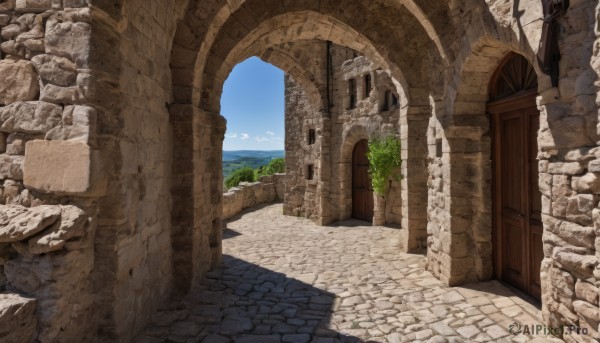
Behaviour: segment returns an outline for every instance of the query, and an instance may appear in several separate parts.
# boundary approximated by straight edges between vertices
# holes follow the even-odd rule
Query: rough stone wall
[[[286,74],[285,81],[285,125],[286,173],[287,177],[284,207],[284,214],[305,217],[318,221],[322,214],[319,210],[318,181],[321,176],[319,159],[321,152],[321,140],[322,130],[319,126],[323,115],[311,104],[302,87]],[[317,135],[316,144],[309,145],[307,141],[309,129],[314,129]],[[308,180],[308,165],[314,165],[314,173],[313,180]]]
[[[429,268],[441,279],[451,284],[488,279],[492,275],[490,125],[485,108],[488,82],[500,59],[511,50],[534,62],[542,27],[540,2],[501,0],[409,1],[399,8],[394,1],[321,2],[318,7],[306,2],[224,1],[167,1],[0,0],[0,75],[0,168],[2,213],[7,214],[14,207],[24,212],[3,222],[2,231],[48,204],[40,225],[0,244],[0,284],[10,292],[36,298],[39,341],[55,341],[57,330],[65,325],[64,340],[129,341],[173,287],[184,293],[205,272],[219,263],[222,204],[220,153],[225,123],[218,113],[220,89],[229,71],[240,60],[279,44],[313,39],[330,40],[353,49],[385,68],[401,86],[399,132],[403,145],[402,222],[409,250],[421,246],[427,216]],[[538,134],[540,182],[544,217],[543,308],[547,324],[572,324],[598,331],[599,243],[599,77],[598,2],[572,1],[568,14],[560,20],[561,78],[558,90],[549,86],[549,78],[538,72],[541,128]],[[343,114],[344,87],[338,87],[332,108],[315,108],[310,96],[324,92],[323,42],[311,73],[319,91],[302,94],[290,78],[286,82],[298,116],[323,131],[317,133],[317,145],[306,150],[290,145],[289,166],[296,166],[289,192],[298,194],[290,211],[297,209],[323,224],[336,218],[335,199],[342,198],[342,182],[336,182],[336,158],[332,155],[335,121],[322,113]],[[305,182],[303,164],[315,163],[316,186]],[[39,234],[49,235],[44,244],[56,250],[36,255]],[[369,137],[369,126],[347,131],[356,139]],[[307,126],[301,123],[292,143],[304,142]],[[81,214],[87,224],[70,220],[63,207]]]
[[[172,239],[172,208],[184,207],[171,197],[171,188],[180,181],[172,179],[173,170],[186,162],[174,159],[173,152],[184,148],[176,145],[173,136],[179,134],[172,125],[168,105],[172,100],[172,93],[170,65],[172,43],[177,21],[182,15],[182,1],[171,2],[134,0],[123,2],[121,7],[113,7],[108,3],[95,8],[97,27],[112,45],[105,50],[97,46],[99,56],[106,55],[114,57],[105,63],[113,87],[104,99],[105,113],[99,127],[105,151],[113,157],[108,172],[112,174],[108,195],[101,201],[102,224],[98,231],[98,250],[100,254],[96,268],[109,270],[100,276],[105,287],[102,292],[107,311],[101,332],[103,339],[129,341],[147,323],[159,304],[173,292],[174,257]],[[178,281],[180,287],[190,287],[192,273],[184,273]]]
[[[352,154],[354,146],[359,140],[390,135],[399,137],[400,99],[396,88],[389,74],[364,56],[348,59],[346,50],[337,53],[334,59],[336,62],[334,99],[336,99],[335,109],[332,121],[332,168],[337,171],[332,179],[333,190],[332,199],[337,199],[336,219],[341,220],[350,218],[352,210]],[[390,188],[386,196],[385,211],[386,222],[390,224],[401,224],[402,208],[400,181],[390,178]],[[357,87],[356,92],[357,100],[356,107],[351,110],[349,102],[350,97],[348,84],[350,79],[354,79]],[[371,78],[371,91],[367,95],[365,88],[365,78],[368,74]],[[385,97],[388,91],[387,108],[384,107]],[[392,95],[396,97],[398,103],[392,104]]]
[[[454,13],[458,33],[465,37],[453,66],[453,71],[444,77],[445,95],[435,103],[428,133],[429,157],[428,264],[431,271],[451,285],[487,279],[493,276],[491,135],[489,131],[490,123],[486,112],[487,92],[491,76],[501,59],[510,51],[522,54],[536,66],[534,53],[537,49],[541,31],[541,4],[487,1],[487,6],[467,12],[461,10],[478,4],[465,1]],[[597,17],[593,16],[598,10],[592,2],[572,2],[568,14],[559,21],[562,28],[559,42],[562,53],[559,88],[552,88],[548,77],[538,71],[538,108],[540,112],[540,129],[538,133],[539,186],[542,193],[544,259],[542,263],[542,302],[545,321],[552,326],[571,325],[588,328],[590,337],[564,335],[566,341],[579,341],[597,337],[599,317],[598,298],[598,175],[596,166],[598,159],[598,77],[596,39]]]
[[[94,265],[94,233],[97,226],[97,203],[89,197],[103,192],[104,185],[97,171],[97,151],[93,148],[97,143],[95,132],[97,111],[89,102],[96,94],[90,57],[91,17],[86,4],[76,2],[46,1],[9,1],[0,1],[0,76],[0,155],[1,167],[0,214],[3,218],[0,227],[0,290],[7,291],[3,298],[12,298],[0,305],[8,307],[8,314],[18,313],[6,323],[23,326],[26,335],[18,337],[20,330],[14,330],[6,339],[20,341],[54,342],[58,340],[93,340],[98,322],[92,311],[94,299],[93,286],[90,279]],[[15,301],[17,294],[34,299],[20,305]]]
[[[223,220],[227,220],[232,218],[239,214],[246,209],[265,204],[284,201],[285,189],[286,174],[273,174],[275,175],[264,176],[260,178],[258,182],[250,183],[243,182],[237,187],[230,188],[227,192],[223,194]]]

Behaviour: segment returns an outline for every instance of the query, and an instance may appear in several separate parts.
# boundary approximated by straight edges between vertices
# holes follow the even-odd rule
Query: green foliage
[[[257,181],[259,177],[271,175],[278,173],[284,173],[285,171],[285,160],[282,158],[277,158],[272,160],[271,160],[267,166],[262,166],[257,169],[256,170],[255,178]]]
[[[252,182],[255,180],[254,175],[254,170],[249,167],[245,167],[240,169],[235,170],[225,181],[225,186],[228,188],[236,187],[242,182]]]
[[[372,181],[373,189],[375,193],[382,196],[386,193],[389,182],[388,181],[393,175],[394,169],[401,165],[400,142],[395,136],[387,136],[382,138],[373,138],[369,140],[369,151],[367,155],[370,164],[369,173]],[[396,175],[397,179],[401,178],[401,175]]]
[[[265,176],[272,175],[276,173],[285,173],[285,160],[282,158],[277,158],[270,161],[268,165],[259,166],[256,170],[250,167],[245,167],[233,170],[230,174],[225,180],[225,186],[227,189],[238,186],[242,182],[251,182],[258,181],[259,177]]]

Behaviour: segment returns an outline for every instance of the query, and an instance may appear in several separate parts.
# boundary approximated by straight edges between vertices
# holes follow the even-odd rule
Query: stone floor
[[[530,341],[547,342],[555,340],[545,336],[512,335],[508,327],[514,322],[524,325],[540,324],[540,311],[496,281],[452,288],[445,286],[424,269],[424,256],[398,253],[398,229],[366,226],[364,222],[347,221],[332,227],[319,227],[305,219],[282,216],[282,205],[270,205],[246,213],[228,224],[225,234],[223,268],[211,273],[200,288],[185,298],[168,304],[155,315],[154,321],[135,342],[291,342],[526,342]]]

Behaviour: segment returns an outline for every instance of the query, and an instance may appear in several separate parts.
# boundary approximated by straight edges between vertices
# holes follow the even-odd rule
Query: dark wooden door
[[[372,221],[374,210],[374,203],[372,186],[368,171],[369,167],[369,164],[367,156],[368,150],[368,140],[360,140],[355,146],[353,151],[352,168],[352,216],[357,219],[368,221]]]
[[[537,141],[537,132],[539,128],[539,113],[535,104],[535,94],[504,100],[492,106],[493,110],[495,139],[494,165],[495,173],[494,186],[495,227],[496,273],[499,278],[529,294],[539,299],[541,294],[540,279],[540,268],[543,257],[542,242],[541,197],[538,184]]]

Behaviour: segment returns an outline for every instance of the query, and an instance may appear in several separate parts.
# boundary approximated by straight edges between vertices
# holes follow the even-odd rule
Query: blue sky
[[[221,100],[221,113],[227,120],[227,130],[223,148],[227,151],[236,150],[284,150],[284,73],[279,69],[263,61],[255,56],[235,66],[225,83]]]

